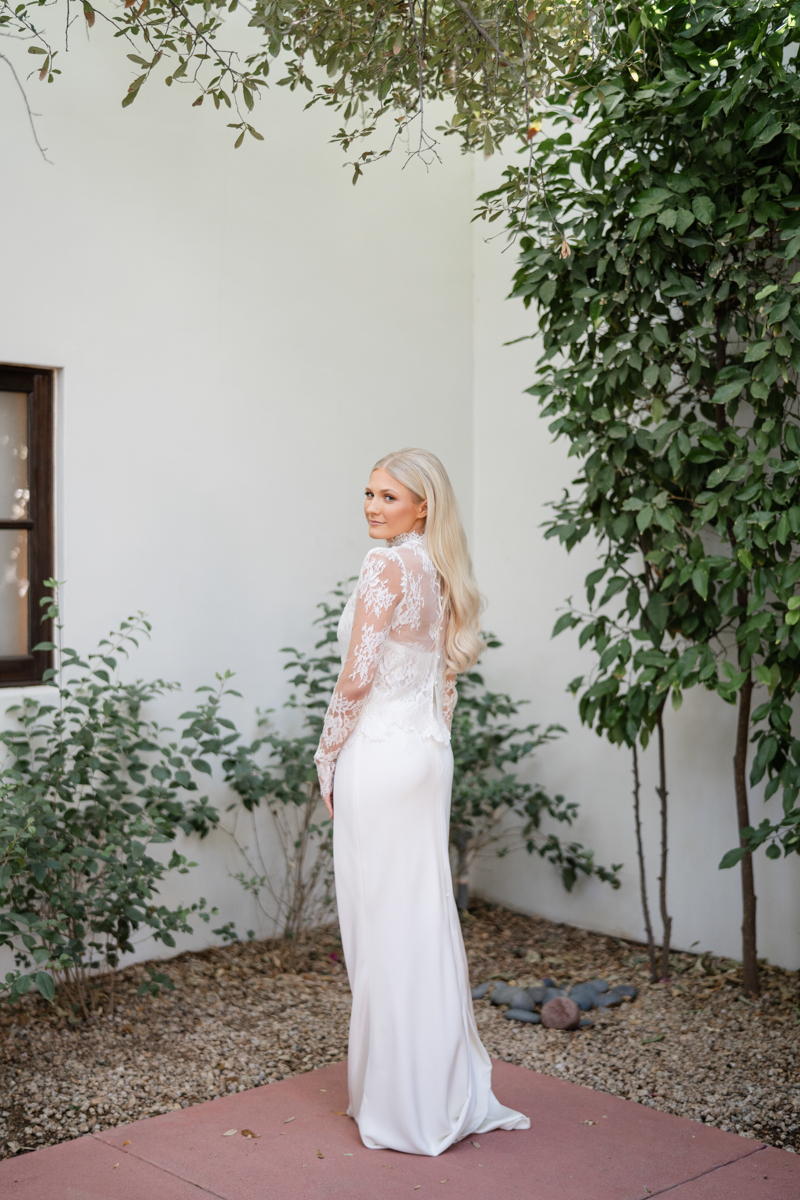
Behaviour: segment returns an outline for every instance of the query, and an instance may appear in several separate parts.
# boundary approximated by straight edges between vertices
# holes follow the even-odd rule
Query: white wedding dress
[[[328,795],[334,778],[334,857],[337,899],[344,953],[353,997],[348,1058],[349,1106],[365,1146],[435,1156],[466,1135],[497,1129],[528,1129],[528,1118],[498,1103],[491,1090],[491,1062],[479,1038],[472,1008],[466,958],[453,892],[448,853],[448,833],[453,767],[449,728],[456,697],[455,676],[445,676],[445,617],[437,575],[419,534],[405,534],[367,553],[356,588],[343,613],[338,629],[343,665],[328,711],[316,757],[323,791]]]

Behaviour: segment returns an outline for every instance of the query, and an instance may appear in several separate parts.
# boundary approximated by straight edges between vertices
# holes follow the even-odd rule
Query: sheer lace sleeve
[[[445,678],[445,682],[442,708],[444,721],[448,729],[451,729],[454,710],[458,699],[456,676],[455,674],[447,674]]]
[[[322,795],[332,795],[335,764],[339,753],[355,727],[359,716],[370,693],[381,654],[396,609],[405,596],[406,582],[402,560],[390,551],[375,548],[365,559],[356,589],[356,603],[349,649],[328,707],[319,746],[315,756]]]

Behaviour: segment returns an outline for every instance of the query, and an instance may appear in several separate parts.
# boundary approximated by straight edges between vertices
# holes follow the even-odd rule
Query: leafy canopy
[[[127,0],[102,6],[83,0],[83,14],[90,29],[100,15],[128,45],[136,74],[122,103],[129,106],[152,75],[163,72],[166,84],[187,84],[195,106],[207,99],[230,114],[239,147],[247,134],[261,138],[251,119],[255,101],[277,65],[279,85],[308,90],[311,104],[322,103],[342,113],[343,124],[335,138],[347,150],[353,140],[370,135],[382,114],[395,114],[398,132],[408,129],[415,151],[428,158],[435,153],[436,138],[424,125],[424,107],[429,101],[452,97],[455,110],[443,130],[459,137],[465,150],[479,147],[489,154],[503,138],[525,136],[541,96],[551,90],[555,80],[573,61],[589,30],[585,9],[571,0],[546,0],[533,6],[517,0],[414,0],[258,0],[243,8],[249,15],[249,30],[242,55],[220,45],[239,0]],[[0,0],[0,33],[28,39],[40,80],[54,81],[64,60],[47,32],[43,10],[58,9],[68,23],[68,0]],[[363,163],[377,154],[367,149],[355,164],[354,182]]]
[[[800,850],[800,744],[791,732],[791,700],[800,672],[800,421],[797,407],[800,360],[800,84],[798,80],[797,3],[680,3],[655,7],[624,4],[606,9],[613,36],[606,51],[566,79],[562,96],[583,123],[558,131],[563,118],[555,107],[549,114],[554,132],[534,148],[535,166],[547,178],[547,196],[524,212],[525,168],[509,168],[502,189],[485,197],[485,215],[508,213],[522,250],[513,294],[538,308],[544,343],[539,382],[529,389],[581,465],[573,487],[555,509],[549,532],[570,548],[590,535],[600,540],[601,565],[586,578],[586,608],[565,613],[556,629],[582,625],[581,638],[594,646],[598,663],[590,681],[575,680],[584,719],[618,741],[645,740],[659,707],[670,691],[676,708],[686,687],[702,685],[733,704],[754,677],[764,693],[752,716],[757,747],[750,782],[768,776],[767,797],[782,789],[785,816],[746,833],[750,846],[771,838],[770,854]],[[723,863],[728,866],[746,851],[740,846]]]

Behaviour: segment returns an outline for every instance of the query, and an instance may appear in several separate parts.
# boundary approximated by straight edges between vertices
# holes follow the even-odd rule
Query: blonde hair
[[[383,469],[411,491],[418,503],[427,500],[428,509],[424,533],[426,548],[439,577],[445,609],[448,615],[445,644],[447,669],[457,673],[469,670],[476,662],[485,645],[480,635],[480,619],[482,600],[474,577],[472,563],[453,488],[443,464],[432,452],[416,448],[406,448],[385,456],[376,463],[373,470]]]

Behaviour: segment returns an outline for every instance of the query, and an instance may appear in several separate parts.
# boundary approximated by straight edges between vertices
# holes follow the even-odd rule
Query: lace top
[[[407,533],[367,552],[357,585],[340,618],[338,636],[343,665],[328,708],[315,759],[323,795],[331,795],[336,757],[354,731],[379,741],[397,730],[416,732],[441,742],[449,741],[449,730],[456,699],[455,675],[446,675],[444,649],[446,618],[438,576],[419,533]]]

